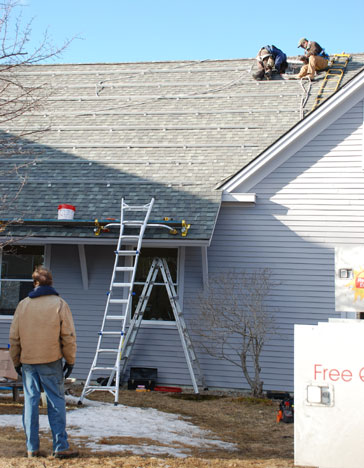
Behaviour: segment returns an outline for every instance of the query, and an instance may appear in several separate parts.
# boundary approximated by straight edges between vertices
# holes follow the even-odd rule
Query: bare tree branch
[[[46,82],[35,84],[23,73],[29,71],[28,67],[49,59],[57,57],[62,53],[72,40],[68,40],[60,47],[53,46],[46,30],[40,43],[32,48],[28,47],[32,30],[33,20],[24,24],[22,20],[22,3],[18,0],[2,0],[0,4],[0,126],[1,130],[0,135],[0,157],[6,159],[2,165],[1,178],[8,180],[17,185],[11,195],[5,194],[0,194],[0,218],[14,212],[14,205],[25,185],[27,178],[26,173],[30,166],[36,161],[32,147],[27,138],[37,135],[39,139],[50,127],[48,122],[36,128],[28,129],[26,116],[41,110],[52,92],[50,84]],[[21,212],[19,216],[13,214],[13,219],[1,223],[0,231],[4,234],[11,225],[21,221]],[[13,163],[10,161],[15,158],[21,160]],[[0,242],[0,247],[4,245],[7,240]],[[15,128],[14,123],[19,123]]]
[[[240,368],[254,396],[261,396],[263,389],[263,383],[260,376],[261,371],[260,358],[264,343],[268,334],[275,332],[274,313],[267,305],[267,299],[274,285],[271,271],[266,268],[252,272],[231,271],[211,276],[207,287],[198,297],[199,314],[194,323],[194,329],[200,339],[200,345],[208,354],[218,359],[225,360]]]

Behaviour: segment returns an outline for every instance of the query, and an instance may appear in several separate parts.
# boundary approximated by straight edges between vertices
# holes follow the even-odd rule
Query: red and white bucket
[[[74,219],[74,215],[76,210],[76,207],[72,205],[66,204],[60,204],[58,207],[58,219],[65,219],[70,220]]]

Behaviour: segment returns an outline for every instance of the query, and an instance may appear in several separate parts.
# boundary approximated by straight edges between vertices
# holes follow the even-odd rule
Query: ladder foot
[[[118,402],[114,402],[114,406],[118,406]]]

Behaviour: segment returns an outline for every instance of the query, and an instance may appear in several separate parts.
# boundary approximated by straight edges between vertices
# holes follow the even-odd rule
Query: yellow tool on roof
[[[187,236],[188,230],[190,229],[191,225],[189,224],[184,220],[182,220],[182,223],[181,234],[183,237]]]
[[[343,53],[341,54],[335,54],[328,65],[328,69],[324,78],[312,109],[313,110],[332,94],[336,92],[339,87],[348,63],[351,57],[352,56],[348,54]]]

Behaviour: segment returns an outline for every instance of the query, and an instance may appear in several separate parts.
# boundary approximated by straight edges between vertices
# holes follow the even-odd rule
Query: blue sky
[[[53,61],[61,63],[116,62],[222,59],[254,57],[261,46],[268,44],[275,44],[290,56],[298,55],[297,42],[303,36],[318,42],[330,53],[351,52],[364,52],[363,28],[364,0],[348,0],[344,2],[335,0],[277,1],[255,0],[59,0],[21,0],[24,21],[33,17],[32,41],[38,42],[46,28],[54,44],[59,45],[66,39],[76,37],[61,57]]]

